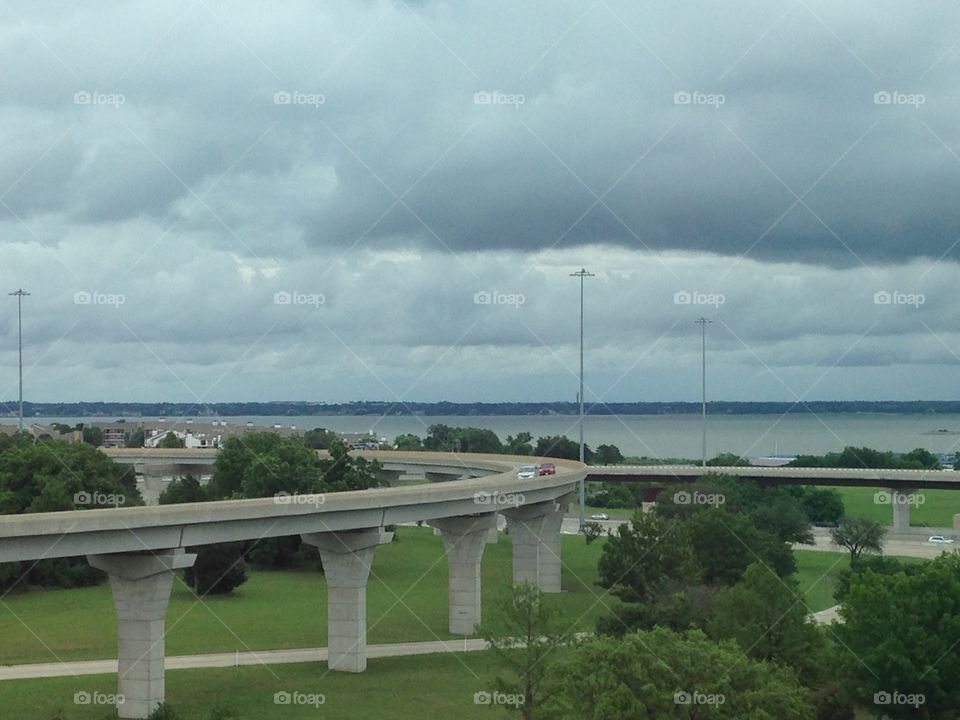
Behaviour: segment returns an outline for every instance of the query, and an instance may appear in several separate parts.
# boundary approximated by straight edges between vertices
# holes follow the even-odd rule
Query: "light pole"
[[[706,436],[706,392],[705,388],[706,366],[705,343],[705,333],[706,325],[713,322],[704,317],[701,317],[694,322],[701,326],[701,343],[702,365],[702,458],[701,467],[706,468],[706,455],[707,451]]]
[[[16,296],[18,304],[18,347],[19,361],[18,365],[19,369],[19,405],[18,426],[19,432],[23,432],[23,369],[22,346],[22,298],[31,294],[21,289],[8,294],[11,296]]]
[[[581,270],[570,274],[571,277],[578,277],[580,281],[580,341],[579,390],[578,398],[579,404],[579,458],[581,463],[585,462],[584,439],[584,315],[584,278],[596,276],[582,268]],[[580,532],[584,532],[585,522],[585,484],[582,478],[578,485],[579,507],[579,526]]]

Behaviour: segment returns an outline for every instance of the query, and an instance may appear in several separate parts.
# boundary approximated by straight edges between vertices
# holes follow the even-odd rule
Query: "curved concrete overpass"
[[[437,528],[446,546],[449,569],[449,632],[470,636],[480,622],[480,565],[484,548],[499,512],[506,516],[512,543],[514,582],[533,582],[547,592],[560,591],[560,528],[566,508],[587,468],[578,462],[556,461],[557,474],[518,480],[516,467],[532,462],[530,457],[434,453],[360,452],[361,456],[382,461],[385,472],[416,472],[449,482],[348,492],[160,506],[89,510],[6,516],[0,526],[0,562],[86,555],[90,564],[108,573],[118,616],[120,718],[146,718],[164,698],[164,622],[175,570],[192,565],[196,557],[185,549],[206,544],[296,535],[319,549],[328,587],[328,665],[333,670],[360,672],[366,668],[366,585],[376,546],[391,539],[384,526],[422,520]],[[143,457],[143,451],[112,451],[110,456]],[[172,451],[185,458],[211,451]]]

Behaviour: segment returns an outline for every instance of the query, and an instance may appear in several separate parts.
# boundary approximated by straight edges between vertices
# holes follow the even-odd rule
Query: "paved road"
[[[322,662],[327,660],[327,648],[305,648],[307,649],[269,650],[247,652],[169,656],[165,659],[166,669],[210,668],[312,662]],[[0,666],[0,681],[5,680],[110,674],[118,673],[118,660],[83,661],[7,666]],[[393,657],[437,653],[482,651],[488,649],[488,643],[482,639],[466,639],[454,641],[438,641],[374,645],[367,645],[367,658]]]

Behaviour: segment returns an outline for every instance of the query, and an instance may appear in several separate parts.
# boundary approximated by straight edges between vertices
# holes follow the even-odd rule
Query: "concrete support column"
[[[391,542],[394,533],[385,533],[379,528],[363,530],[305,534],[301,536],[304,542],[316,546],[320,553],[328,588],[328,667],[332,670],[348,672],[363,672],[366,668],[366,587],[377,544]]]
[[[490,530],[496,530],[496,513],[486,513],[481,515],[444,518],[430,521],[432,525],[440,530],[447,552],[449,572],[449,631],[454,634],[472,635],[481,621],[481,561]]]
[[[910,509],[912,502],[912,491],[907,491],[895,489],[890,489],[891,502],[893,509],[893,526],[895,532],[906,532],[910,530]]]
[[[118,695],[124,699],[118,703],[119,718],[147,718],[165,698],[165,618],[176,569],[192,566],[196,558],[196,554],[187,554],[181,549],[152,553],[129,553],[87,556],[89,564],[108,573],[118,617]]]
[[[565,497],[562,502],[554,501],[527,505],[504,511],[512,544],[514,584],[529,582],[537,585],[545,592],[561,592],[561,564],[560,531],[568,502]]]

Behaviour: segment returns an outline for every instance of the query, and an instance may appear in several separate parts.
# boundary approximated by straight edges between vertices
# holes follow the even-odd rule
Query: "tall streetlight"
[[[579,458],[581,463],[585,462],[584,429],[584,307],[584,278],[596,276],[582,268],[581,270],[570,274],[571,277],[578,277],[580,281],[580,355],[579,378]],[[585,525],[585,484],[583,478],[578,483],[579,507],[579,523],[580,531],[583,532]]]
[[[701,467],[705,468],[706,464],[707,444],[706,440],[707,436],[706,431],[706,392],[705,388],[706,366],[705,343],[705,333],[706,325],[713,322],[704,317],[701,317],[694,322],[701,326],[702,373],[702,460]]]
[[[24,428],[23,423],[23,368],[22,345],[22,298],[31,294],[21,289],[8,294],[11,296],[16,296],[18,304],[18,342],[19,364],[19,416],[18,424],[19,432],[23,432]]]

